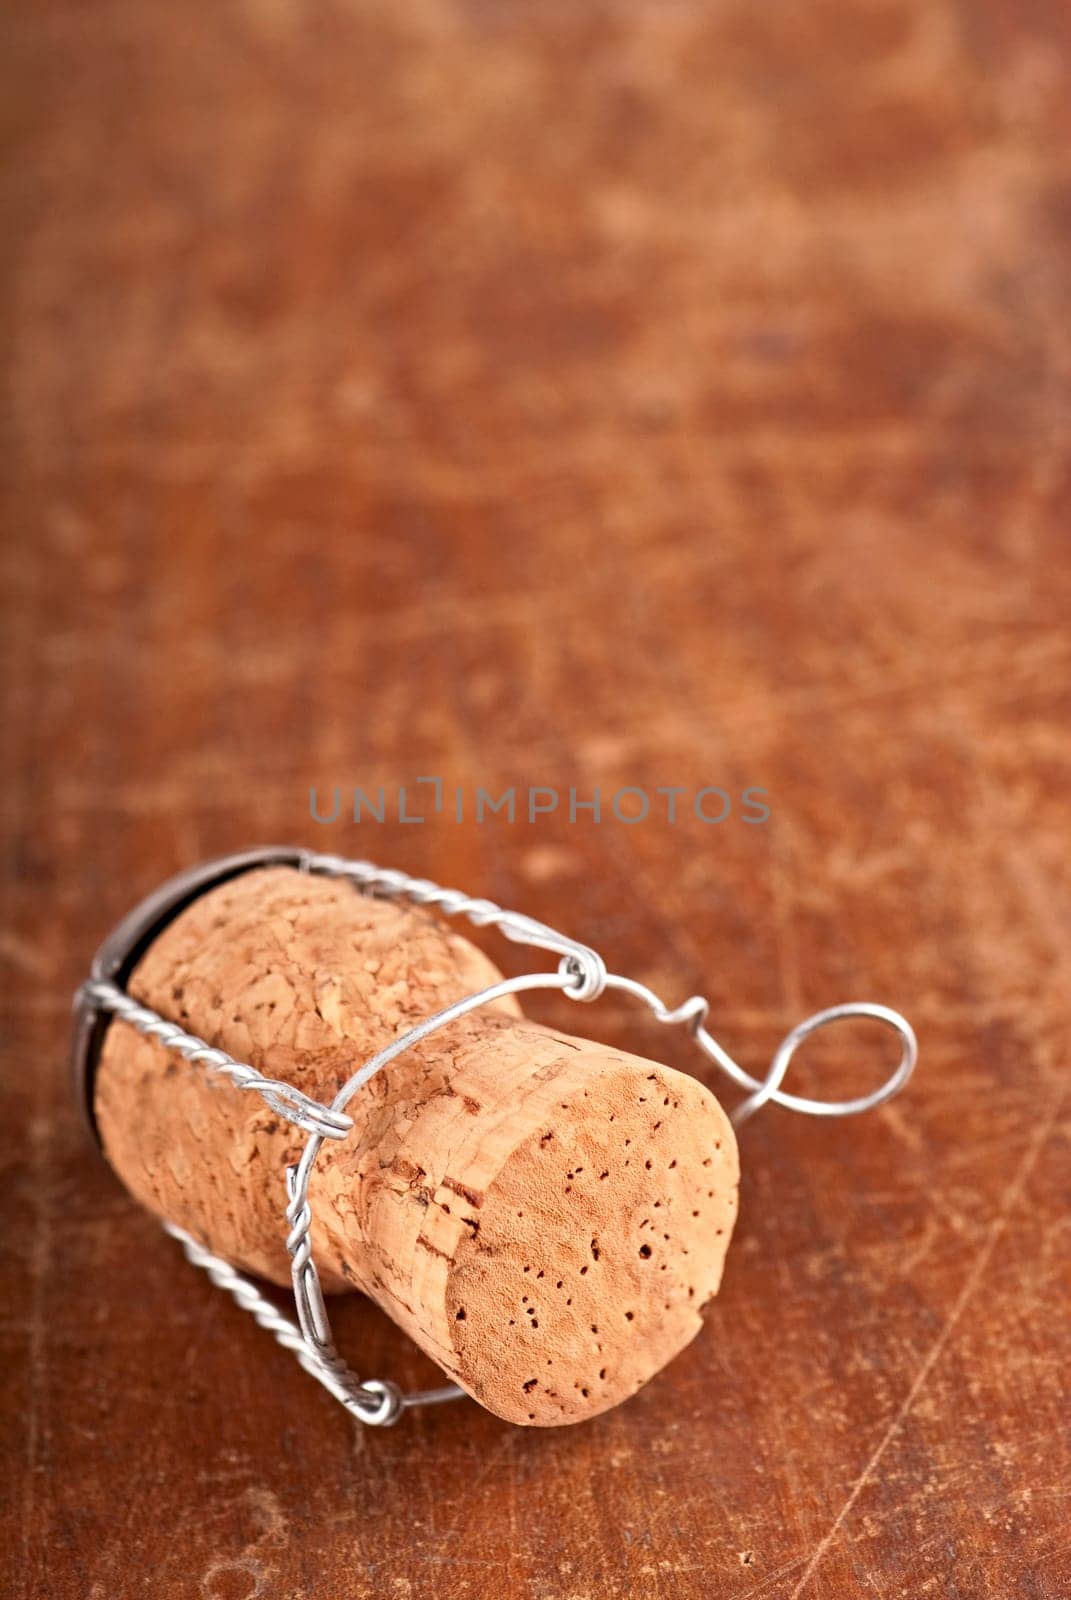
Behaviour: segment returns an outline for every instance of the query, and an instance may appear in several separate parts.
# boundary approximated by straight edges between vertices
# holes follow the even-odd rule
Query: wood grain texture
[[[49,0],[5,16],[3,215],[6,263],[3,852],[3,1451],[11,1486],[0,1561],[18,1597],[374,1600],[736,1600],[924,1597],[1060,1600],[1071,1588],[1068,997],[1069,420],[1071,388],[1071,14],[1061,0],[819,0],[815,5],[502,3],[73,5]],[[583,935],[671,998],[709,993],[720,1039],[755,1068],[803,1011],[856,995],[901,1005],[919,1026],[923,1064],[904,1099],[850,1128],[770,1112],[746,1130],[738,1233],[706,1329],[660,1383],[590,1425],[534,1435],[463,1405],[365,1435],[182,1261],[86,1148],[63,1073],[69,997],[97,940],[132,901],[169,872],[207,855],[275,839],[364,854],[488,894]],[[542,820],[318,825],[308,817],[309,785],[400,785],[431,773],[463,785],[767,787],[769,824]],[[433,1373],[371,1305],[354,1302],[339,1335],[360,1366],[416,1384]],[[870,1070],[832,1039],[798,1064],[800,1085],[845,1090]],[[665,1045],[632,1009],[605,1003],[597,1026],[614,1046],[656,1056]],[[539,1019],[575,1030],[575,1015],[548,1004]]]

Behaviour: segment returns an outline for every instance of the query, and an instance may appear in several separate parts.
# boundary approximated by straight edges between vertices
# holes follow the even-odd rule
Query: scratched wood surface
[[[7,13],[3,56],[7,354],[4,601],[3,1227],[4,1568],[16,1596],[494,1600],[1061,1596],[1071,1593],[1068,996],[1069,422],[1071,350],[1071,13],[1061,0],[889,0],[486,5],[462,0],[85,7],[49,0]],[[582,1428],[522,1432],[464,1403],[361,1434],[138,1213],[84,1142],[63,1070],[68,997],[111,922],[164,875],[209,854],[280,839],[368,855],[503,899],[584,935],[672,999],[709,994],[719,1037],[755,1070],[804,1011],[854,996],[900,1005],[918,1024],[923,1062],[908,1094],[868,1120],[826,1126],[771,1110],[746,1130],[740,1228],[703,1336],[634,1402]],[[309,788],[400,786],[424,774],[464,787],[765,787],[768,824],[568,819],[316,824]],[[364,1370],[418,1383],[432,1373],[372,1306],[353,1300],[339,1313],[340,1340]],[[884,1070],[880,1039],[863,1034],[809,1052],[796,1082],[842,1094]],[[581,1019],[591,1033],[688,1066],[689,1048],[609,1001]]]

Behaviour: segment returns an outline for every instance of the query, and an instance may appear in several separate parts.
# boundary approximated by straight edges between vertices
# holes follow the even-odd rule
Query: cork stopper
[[[452,1377],[496,1415],[526,1425],[555,1425],[592,1416],[631,1395],[696,1335],[702,1306],[717,1290],[736,1210],[737,1154],[731,1126],[714,1097],[699,1082],[667,1067],[532,1023],[510,997],[463,1019],[406,1052],[370,1081],[348,1106],[356,1124],[346,1140],[323,1146],[310,1187],[313,1250],[326,1290],[363,1289]],[[501,976],[485,955],[434,915],[361,895],[345,883],[274,866],[245,874],[202,895],[161,932],[127,985],[137,998],[255,1067],[327,1102],[361,1063],[420,1019]],[[118,1021],[106,1034],[96,1082],[96,1113],[106,1155],[127,1187],[147,1208],[183,1227],[237,1266],[288,1284],[283,1172],[302,1150],[305,1138],[256,1097],[187,1064]]]

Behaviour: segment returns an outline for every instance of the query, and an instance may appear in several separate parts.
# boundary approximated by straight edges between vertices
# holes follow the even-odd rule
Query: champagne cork
[[[717,1290],[736,1212],[738,1165],[733,1129],[710,1091],[671,1068],[533,1023],[510,996],[459,1020],[397,1057],[360,1090],[347,1109],[356,1124],[344,1140],[324,1143],[311,1179],[312,1247],[325,1291],[363,1290],[456,1382],[490,1411],[514,1423],[547,1426],[581,1421],[630,1397],[700,1331],[702,1307]],[[433,914],[360,894],[347,883],[272,865],[246,873],[200,895],[157,934],[126,983],[132,996],[264,1073],[326,1103],[363,1062],[429,1014],[500,979],[492,961]],[[300,1156],[306,1137],[254,1095],[184,1061],[117,1020],[107,1028],[96,1076],[95,1113],[106,1157],[136,1199],[242,1269],[288,1285],[284,1169]]]

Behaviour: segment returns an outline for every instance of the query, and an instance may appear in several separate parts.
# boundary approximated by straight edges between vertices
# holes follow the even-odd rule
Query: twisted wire
[[[405,897],[415,904],[436,909],[448,916],[463,916],[478,927],[495,926],[512,914],[490,900],[471,896],[459,890],[441,886],[429,880],[415,878],[397,869],[382,868],[366,860],[353,860],[336,855],[307,852],[302,855],[302,870],[325,876],[352,880],[361,890],[386,898]]]
[[[226,1292],[285,1348],[294,1354],[303,1368],[360,1420],[370,1425],[389,1425],[397,1420],[403,1408],[403,1398],[396,1384],[382,1380],[357,1381],[332,1348],[312,1347],[298,1327],[258,1290],[254,1284],[225,1260],[209,1251],[191,1235],[176,1225],[165,1221],[164,1230],[180,1243],[188,1260],[205,1272],[213,1284]]]
[[[149,1007],[140,1004],[108,980],[93,980],[84,985],[82,992],[94,1005],[119,1017],[145,1036],[156,1040],[191,1063],[203,1066],[226,1077],[238,1088],[259,1093],[274,1111],[305,1132],[325,1138],[342,1139],[352,1127],[352,1119],[317,1102],[292,1085],[267,1077],[196,1035],[190,1034]]]
[[[506,909],[487,899],[470,896],[460,890],[441,886],[429,880],[415,878],[399,870],[382,868],[366,860],[351,860],[335,855],[303,852],[300,869],[319,875],[350,880],[363,892],[386,898],[404,898],[419,906],[434,909],[449,917],[462,917],[478,928],[494,928],[512,942],[556,952],[561,958],[559,970],[573,981],[565,991],[573,1000],[595,1001],[604,991],[608,975],[605,963],[595,950],[523,914]]]

